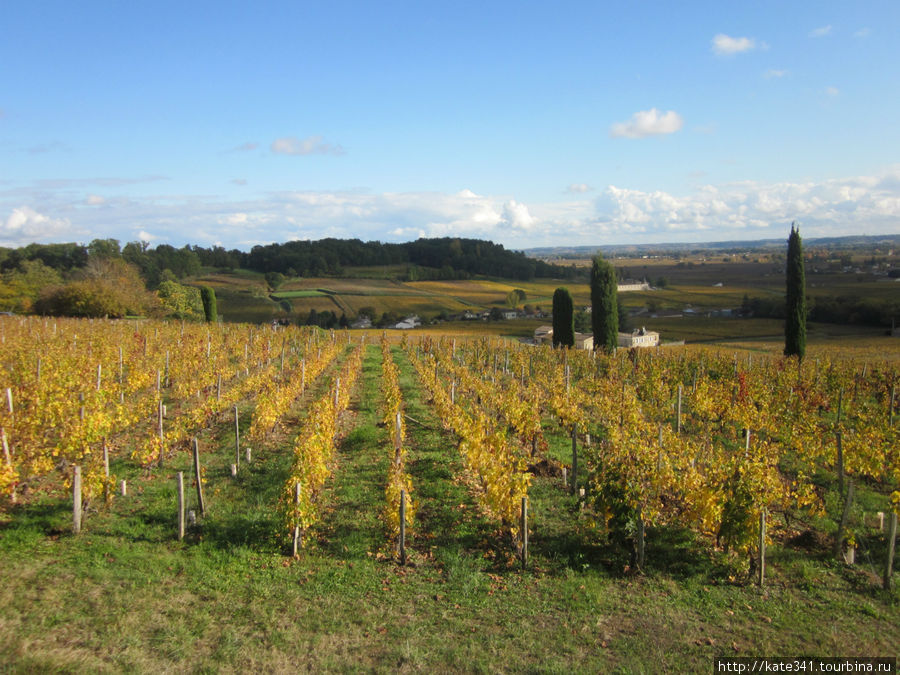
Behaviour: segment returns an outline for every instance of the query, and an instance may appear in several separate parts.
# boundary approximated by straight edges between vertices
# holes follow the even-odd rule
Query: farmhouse
[[[617,284],[617,292],[619,293],[633,291],[645,291],[650,290],[650,285],[648,281],[625,280],[624,282]]]
[[[659,333],[654,331],[648,331],[643,327],[628,333],[618,333],[618,346],[626,348],[641,347],[651,347],[659,345]]]
[[[535,329],[534,334],[534,340],[535,344],[543,344],[551,342],[552,340],[553,331],[552,326],[542,325]]]
[[[589,351],[593,351],[593,335],[589,333],[576,333],[574,334],[575,342],[575,348]]]
[[[552,342],[553,332],[552,326],[543,325],[535,329],[533,343],[538,345]],[[593,335],[590,333],[576,333],[574,335],[574,348],[593,351]]]

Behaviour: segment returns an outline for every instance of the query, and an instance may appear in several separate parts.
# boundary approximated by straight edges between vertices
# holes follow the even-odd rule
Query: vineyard
[[[716,655],[792,654],[898,656],[900,605],[893,560],[900,500],[900,368],[895,354],[879,351],[847,358],[839,350],[818,350],[802,362],[763,352],[675,348],[604,355],[529,346],[494,338],[384,336],[301,328],[2,317],[0,321],[0,442],[0,567],[0,655],[17,669],[338,669],[569,670],[706,668]]]

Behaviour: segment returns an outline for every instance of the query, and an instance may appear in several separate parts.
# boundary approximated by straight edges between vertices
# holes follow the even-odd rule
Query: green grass
[[[670,528],[649,530],[646,575],[626,574],[627,550],[606,540],[555,478],[535,478],[531,491],[531,561],[524,573],[496,528],[480,514],[465,480],[455,439],[443,431],[404,354],[395,348],[408,422],[408,465],[420,511],[410,534],[410,565],[397,566],[380,517],[390,452],[386,429],[379,427],[381,351],[369,346],[350,412],[344,415],[339,452],[325,495],[326,511],[298,559],[288,558],[278,537],[274,505],[290,464],[290,441],[302,421],[307,402],[327,387],[327,377],[291,410],[290,429],[253,450],[253,461],[232,480],[233,435],[227,418],[202,436],[209,512],[181,543],[175,540],[174,471],[190,468],[187,455],[174,456],[164,469],[145,474],[121,458],[113,471],[129,480],[130,495],[87,517],[82,535],[70,535],[71,508],[60,493],[49,491],[14,509],[0,528],[0,663],[6,672],[235,671],[334,670],[504,672],[707,672],[717,655],[896,655],[900,637],[900,593],[881,592],[875,579],[878,536],[872,534],[872,561],[850,568],[834,563],[822,550],[805,551],[779,544],[769,548],[769,583],[762,591],[747,581],[743,560],[723,555],[689,533]],[[566,437],[548,427],[551,453],[567,463],[572,449]],[[242,408],[242,424],[248,424],[250,411]]]

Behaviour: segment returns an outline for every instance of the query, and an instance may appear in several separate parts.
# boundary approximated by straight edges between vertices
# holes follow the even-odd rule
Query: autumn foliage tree
[[[136,268],[120,258],[96,258],[89,261],[79,278],[64,285],[46,288],[35,304],[35,310],[39,313],[59,316],[120,318],[130,315],[154,315],[160,304],[154,294],[148,292]]]

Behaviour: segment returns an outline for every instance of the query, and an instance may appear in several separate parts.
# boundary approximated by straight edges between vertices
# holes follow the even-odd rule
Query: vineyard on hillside
[[[520,574],[590,580],[596,568],[629,578],[680,575],[688,559],[716,585],[792,587],[798,556],[854,570],[853,583],[867,594],[890,588],[900,500],[900,367],[877,351],[859,359],[821,350],[803,362],[763,353],[675,348],[618,352],[615,356],[529,346],[494,338],[383,336],[305,328],[30,318],[0,318],[0,440],[0,535],[55,514],[40,530],[43,541],[72,541],[92,535],[179,544],[185,553],[240,544],[267,560],[284,560],[285,575],[295,563],[348,571],[357,550],[374,570],[389,568],[440,584],[450,550],[456,565],[484,561],[492,594]],[[175,473],[197,491],[197,499],[173,494]],[[155,534],[121,534],[150,527]]]

